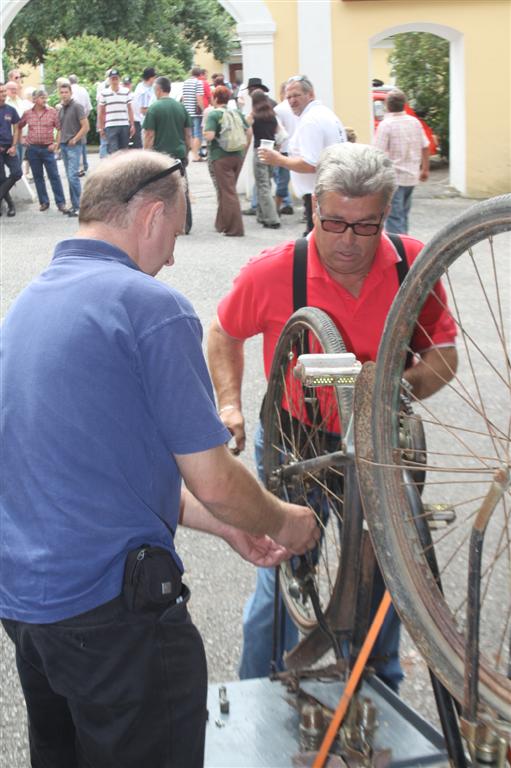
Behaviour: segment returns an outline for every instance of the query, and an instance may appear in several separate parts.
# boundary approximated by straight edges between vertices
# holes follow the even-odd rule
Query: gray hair
[[[370,195],[381,194],[384,204],[389,203],[397,186],[396,176],[392,161],[383,151],[368,145],[346,142],[329,146],[322,152],[317,169],[315,188],[315,194],[319,202],[325,193],[333,192],[351,198],[364,197]]]
[[[312,83],[309,78],[305,75],[296,75],[291,77],[287,80],[286,85],[298,84],[305,93],[314,93],[314,87]]]
[[[73,74],[69,75],[69,82],[72,84],[76,84],[79,82],[78,78],[76,74]]]
[[[386,98],[386,107],[389,112],[403,112],[407,99],[405,94],[402,90],[398,89],[394,89],[389,92]]]
[[[141,206],[148,202],[161,201],[165,204],[167,215],[174,205],[182,188],[180,173],[173,173],[145,186],[126,203],[126,197],[144,181],[172,166],[174,159],[160,152],[145,150],[131,150],[127,152],[119,152],[101,161],[99,165],[87,178],[81,197],[79,220],[81,224],[99,222],[125,229]]]
[[[37,89],[35,89],[32,94],[32,97],[34,100],[42,96],[47,96],[47,93],[45,89],[41,88]]]

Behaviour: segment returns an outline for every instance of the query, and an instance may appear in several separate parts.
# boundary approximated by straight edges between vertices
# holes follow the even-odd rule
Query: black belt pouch
[[[164,548],[142,545],[138,548],[128,553],[125,566],[123,585],[123,598],[129,610],[135,612],[147,612],[161,609],[173,602],[180,596],[182,586],[180,570],[170,552]]]

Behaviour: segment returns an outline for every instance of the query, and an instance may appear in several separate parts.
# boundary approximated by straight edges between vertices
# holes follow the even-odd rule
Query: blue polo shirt
[[[17,111],[10,105],[5,104],[0,107],[0,146],[12,146],[12,126],[19,122],[20,118]]]
[[[191,304],[177,291],[141,271],[124,252],[101,240],[71,239],[58,243],[51,265],[21,293],[7,315],[2,328],[1,377],[0,594],[0,616],[35,623],[54,622],[89,610],[119,596],[126,553],[144,543],[168,547],[181,567],[168,526],[174,531],[178,521],[181,477],[173,455],[203,451],[224,443],[231,437],[217,416],[211,385],[201,347],[202,329]]]

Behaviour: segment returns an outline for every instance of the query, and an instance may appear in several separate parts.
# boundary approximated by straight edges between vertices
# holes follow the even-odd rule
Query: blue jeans
[[[2,146],[0,149],[0,202],[9,191],[22,176],[22,172],[21,165],[18,159],[17,155],[12,156],[6,153],[10,146]],[[9,168],[9,176],[7,177],[5,173],[5,167]]]
[[[105,159],[108,155],[108,144],[106,136],[104,137],[100,135],[99,157],[101,159]]]
[[[398,186],[392,199],[390,212],[385,222],[385,231],[398,234],[408,234],[408,220],[414,186]]]
[[[292,206],[292,199],[289,190],[290,173],[288,169],[283,167],[279,167],[275,166],[273,170],[273,176],[276,186],[276,197],[281,198],[283,206]],[[281,153],[284,154],[287,156],[287,153]]]
[[[89,167],[88,161],[87,150],[87,138],[85,135],[81,140],[82,162],[83,171],[87,172]]]
[[[203,118],[201,114],[200,116],[192,116],[192,138],[199,138],[202,142],[202,122]]]
[[[65,205],[65,197],[54,153],[49,151],[47,147],[32,145],[28,145],[26,155],[31,168],[38,197],[40,204],[49,204],[49,200],[44,175],[44,168],[46,170],[57,206],[61,206]]]
[[[243,645],[239,673],[240,679],[264,677],[269,674],[272,659],[275,569],[258,568],[255,592],[249,598],[245,606],[243,616]],[[396,692],[403,677],[399,659],[400,621],[392,606],[387,615],[373,650],[373,655],[382,659],[372,664],[378,676],[391,688]],[[291,650],[298,641],[298,631],[282,605],[280,609],[285,615],[282,623],[284,628],[277,653],[277,669],[283,670],[283,652]],[[261,425],[259,425],[255,437],[255,453],[258,476],[264,482],[263,461],[263,453],[264,437]],[[385,588],[379,569],[375,576],[371,613],[371,619],[376,612]]]
[[[62,157],[68,181],[71,204],[73,209],[78,210],[80,205],[81,187],[80,179],[78,175],[82,150],[81,144],[71,145],[67,143],[61,143],[61,149]]]
[[[112,154],[120,150],[128,148],[130,128],[127,124],[122,126],[118,126],[106,127],[105,130],[108,154]]]

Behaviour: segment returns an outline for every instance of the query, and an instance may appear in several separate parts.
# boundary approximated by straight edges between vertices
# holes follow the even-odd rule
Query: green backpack
[[[237,152],[243,150],[247,144],[246,136],[247,130],[245,127],[241,114],[236,110],[231,110],[227,109],[223,111],[220,126],[220,131],[217,140],[220,147],[227,152]]]

